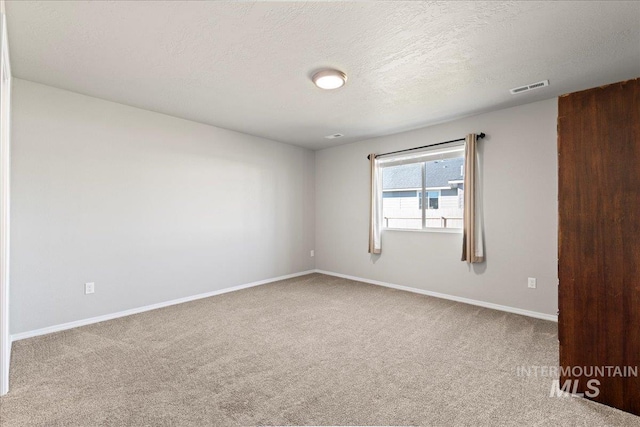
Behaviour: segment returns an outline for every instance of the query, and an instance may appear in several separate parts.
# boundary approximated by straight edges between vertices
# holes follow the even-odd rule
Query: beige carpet
[[[317,274],[315,274],[14,343],[10,394],[0,399],[0,422],[1,426],[110,426],[341,425],[640,425],[640,418],[581,399],[549,397],[551,378],[518,377],[517,366],[557,365],[557,329],[554,323]]]

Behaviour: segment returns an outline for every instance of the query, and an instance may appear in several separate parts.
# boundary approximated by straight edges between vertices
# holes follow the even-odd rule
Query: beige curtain
[[[484,246],[482,224],[482,212],[481,188],[479,180],[479,165],[480,163],[477,150],[477,139],[475,134],[466,135],[465,148],[464,200],[464,218],[463,237],[462,260],[471,263],[480,263],[484,261]]]
[[[369,247],[368,252],[372,254],[381,254],[381,235],[382,207],[381,192],[382,182],[381,175],[376,156],[376,154],[369,154],[370,164],[370,216],[369,239]]]

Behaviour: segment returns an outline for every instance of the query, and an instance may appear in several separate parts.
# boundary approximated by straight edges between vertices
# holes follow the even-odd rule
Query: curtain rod
[[[441,145],[455,142],[466,141],[466,137],[453,140],[447,141],[431,144],[423,146],[401,150],[385,153],[375,155],[376,158],[387,155],[400,153],[410,151]],[[476,134],[477,139],[483,139],[486,135],[482,131],[480,134]],[[370,154],[366,158],[370,160]]]

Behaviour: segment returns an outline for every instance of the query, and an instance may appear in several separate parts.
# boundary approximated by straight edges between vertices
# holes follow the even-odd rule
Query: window
[[[428,191],[427,194],[428,200],[427,209],[438,209],[439,207],[439,201],[440,191]]]
[[[464,146],[458,146],[420,153],[412,156],[383,158],[380,162],[382,177],[382,228],[423,230],[444,229],[461,229],[463,225],[463,196]]]

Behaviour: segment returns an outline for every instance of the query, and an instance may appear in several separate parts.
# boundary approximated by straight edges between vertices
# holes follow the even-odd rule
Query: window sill
[[[410,232],[429,233],[433,233],[456,234],[462,234],[464,229],[460,228],[437,228],[415,229],[411,229],[389,228],[383,228],[382,231],[391,231]]]

